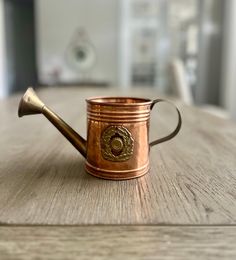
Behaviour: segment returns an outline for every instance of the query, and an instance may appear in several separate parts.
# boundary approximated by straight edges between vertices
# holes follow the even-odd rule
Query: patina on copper
[[[122,180],[135,178],[146,174],[149,170],[149,153],[150,147],[162,142],[169,140],[175,136],[180,130],[182,121],[180,113],[177,107],[178,118],[178,122],[177,126],[173,132],[167,136],[154,141],[149,144],[149,131],[150,113],[155,104],[164,100],[160,99],[152,100],[143,98],[121,97],[97,97],[87,99],[87,141],[77,133],[57,115],[44,104],[37,96],[31,87],[30,87],[20,101],[18,113],[19,117],[26,115],[42,113],[72,144],[86,159],[85,166],[86,171],[92,175],[105,179]]]

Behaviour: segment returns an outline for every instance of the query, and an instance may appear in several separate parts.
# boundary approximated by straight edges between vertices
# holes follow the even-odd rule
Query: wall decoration
[[[96,60],[96,53],[95,48],[90,39],[89,38],[88,34],[85,29],[81,28],[79,28],[76,32],[72,39],[72,40],[68,47],[66,51],[66,60],[69,67],[75,71],[81,74],[81,75],[89,73],[90,70],[94,67]]]

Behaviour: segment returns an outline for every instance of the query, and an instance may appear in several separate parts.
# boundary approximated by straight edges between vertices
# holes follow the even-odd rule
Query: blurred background
[[[236,12],[236,0],[83,0],[0,0],[0,100],[14,93],[25,90],[27,86],[33,85],[37,88],[53,86],[76,86],[116,87],[127,91],[133,88],[151,88],[161,95],[172,95],[180,99],[187,104],[196,105],[209,112],[221,117],[236,119]]]

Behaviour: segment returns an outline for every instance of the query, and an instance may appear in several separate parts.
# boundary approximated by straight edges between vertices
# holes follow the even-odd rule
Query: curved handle
[[[153,109],[154,105],[160,102],[166,102],[170,104],[175,107],[178,114],[178,123],[174,131],[170,134],[166,136],[151,142],[149,145],[151,146],[149,147],[151,147],[157,144],[167,141],[171,139],[177,135],[180,129],[182,124],[182,120],[180,112],[176,106],[170,102],[163,99],[155,99],[154,101],[153,99],[151,106],[151,110]]]

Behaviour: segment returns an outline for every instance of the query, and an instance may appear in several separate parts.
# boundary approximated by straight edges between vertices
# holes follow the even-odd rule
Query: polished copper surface
[[[87,139],[88,147],[93,146],[93,149],[88,149],[87,154],[86,169],[90,174],[107,179],[128,179],[141,176],[147,173],[149,169],[149,147],[148,140],[149,124],[151,100],[126,97],[100,97],[87,99],[87,109],[88,131]],[[112,151],[112,140],[117,137],[117,139],[122,139],[123,151],[126,156],[125,150],[130,151],[126,157],[119,159],[120,156],[114,153],[112,159],[103,156],[103,143],[101,138],[108,131],[107,150]],[[114,131],[110,135],[108,130],[112,128]],[[124,134],[123,135],[119,129],[123,129]]]
[[[21,100],[19,105],[18,116],[42,113],[74,146],[86,159],[85,166],[86,171],[92,175],[105,179],[122,180],[135,178],[146,174],[149,170],[149,154],[150,146],[169,140],[175,136],[179,131],[181,127],[181,116],[177,107],[178,119],[178,123],[176,128],[172,133],[165,137],[149,143],[149,131],[150,113],[155,104],[165,101],[161,99],[151,100],[142,98],[122,97],[97,97],[87,99],[87,141],[85,140],[68,125],[57,115],[44,104],[36,95],[32,88],[29,88]]]

